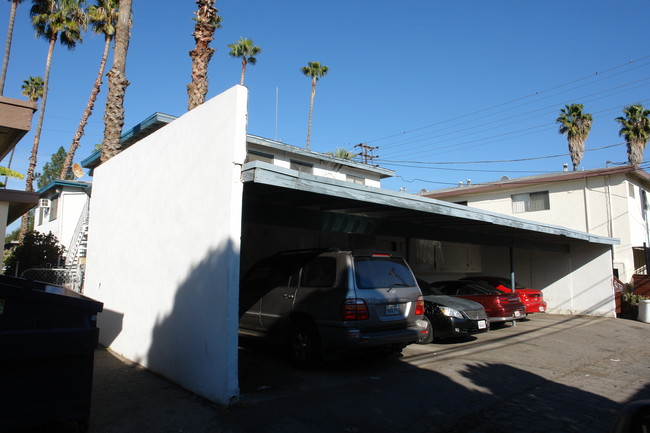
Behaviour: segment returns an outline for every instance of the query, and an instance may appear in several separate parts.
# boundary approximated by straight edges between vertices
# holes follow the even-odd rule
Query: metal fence
[[[30,268],[22,272],[20,276],[23,278],[30,279],[63,286],[76,291],[80,291],[80,285],[78,280],[77,282],[76,274],[65,268]]]

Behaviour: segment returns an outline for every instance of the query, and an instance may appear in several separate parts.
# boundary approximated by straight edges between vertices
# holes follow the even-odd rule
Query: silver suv
[[[288,342],[292,359],[298,366],[309,367],[319,362],[324,351],[368,349],[380,349],[388,351],[399,351],[407,345],[415,342],[428,330],[423,320],[424,302],[416,280],[404,259],[392,253],[371,251],[314,250],[285,252],[263,259],[254,265],[242,280],[240,288],[240,335],[269,335],[279,337]]]

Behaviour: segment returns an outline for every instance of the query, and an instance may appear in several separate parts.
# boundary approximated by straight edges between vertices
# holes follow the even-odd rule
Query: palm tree
[[[43,96],[44,88],[44,83],[42,77],[37,77],[29,76],[29,78],[23,81],[21,94],[27,97],[30,102],[36,102]]]
[[[117,25],[116,25],[113,62],[112,68],[108,73],[108,90],[104,115],[104,121],[105,125],[102,146],[101,162],[104,162],[116,155],[121,151],[120,139],[124,122],[124,100],[126,88],[129,84],[125,76],[126,60],[130,38],[132,0],[119,0]]]
[[[636,104],[625,107],[623,111],[626,117],[618,117],[615,119],[621,126],[618,136],[622,136],[626,139],[628,158],[629,163],[636,166],[640,165],[643,161],[645,147],[650,137],[650,111],[640,104]]]
[[[560,115],[556,120],[560,125],[559,133],[567,136],[569,149],[574,171],[578,171],[578,166],[583,156],[584,152],[585,142],[590,132],[592,124],[592,115],[582,112],[583,108],[583,104],[571,104],[560,110]]]
[[[335,157],[348,160],[352,160],[356,155],[356,154],[346,149],[341,147],[337,147],[334,151],[335,152],[328,152],[327,154]]]
[[[82,31],[86,29],[87,17],[80,4],[81,0],[34,0],[30,12],[32,23],[37,35],[45,39],[49,42],[43,86],[43,93],[38,121],[34,136],[34,142],[29,162],[29,166],[26,177],[26,191],[33,191],[33,185],[37,160],[37,156],[46,104],[50,70],[55,43],[58,40],[69,49],[73,49],[82,39]],[[21,242],[28,228],[28,217],[26,213],[22,218],[20,236]]]
[[[43,93],[43,80],[41,77],[37,77],[29,76],[28,79],[23,81],[22,90],[22,95],[26,96],[30,102],[36,102],[42,97]],[[8,177],[21,179],[24,177],[21,173],[19,176],[9,174],[5,175],[4,186],[5,188],[8,182]],[[15,150],[15,146],[11,152],[7,168],[6,170],[10,170]]]
[[[328,71],[328,67],[320,64],[320,62],[308,62],[308,66],[302,67],[301,70],[305,76],[310,77],[312,80],[311,95],[309,112],[308,129],[306,147],[308,151],[310,148],[310,140],[312,120],[313,107],[316,90],[316,84],[319,78],[325,76]]]
[[[207,71],[209,62],[215,50],[208,46],[214,38],[213,36],[216,29],[220,27],[221,23],[221,17],[217,14],[217,10],[214,6],[215,0],[197,0],[196,22],[193,34],[196,45],[194,49],[189,52],[192,62],[191,82],[187,85],[188,99],[188,110],[192,110],[204,102],[208,91]]]
[[[0,96],[4,95],[3,94],[10,53],[12,41],[15,18],[18,5],[25,0],[8,0],[12,2],[9,22],[6,42],[4,58],[0,80]]]
[[[105,41],[103,53],[100,63],[98,73],[93,86],[85,109],[64,161],[59,179],[65,181],[70,171],[75,153],[78,147],[86,125],[89,118],[92,114],[97,96],[100,91],[103,76],[111,42],[114,36],[118,13],[118,0],[97,0],[97,5],[91,5],[88,9],[88,17],[95,33],[104,35]]]
[[[254,45],[254,43],[251,39],[245,38],[240,38],[236,43],[228,45],[231,50],[229,55],[233,57],[242,57],[242,67],[240,85],[244,86],[244,81],[247,64],[255,65],[257,59],[254,57],[262,52],[261,48]]]

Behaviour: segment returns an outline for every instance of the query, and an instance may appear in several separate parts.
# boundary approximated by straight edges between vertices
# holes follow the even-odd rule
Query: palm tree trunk
[[[65,180],[70,170],[75,153],[80,143],[80,140],[83,135],[86,124],[93,111],[95,102],[98,94],[100,92],[103,76],[112,38],[108,34],[105,38],[105,45],[98,73],[91,92],[85,109],[76,132],[66,156],[59,178],[61,180]]]
[[[308,123],[308,128],[306,148],[308,151],[310,148],[310,136],[311,132],[312,120],[313,106],[315,97],[316,89],[316,80],[315,76],[312,80],[312,84],[310,104]]]
[[[13,0],[12,2],[9,22],[6,42],[4,59],[2,69],[2,73],[0,79],[0,96],[4,95],[3,94],[6,76],[12,41],[13,31],[16,13],[17,8],[18,4],[18,0]]]
[[[244,85],[245,74],[246,68],[246,64],[247,64],[245,56],[244,56],[242,60],[242,67],[241,76],[240,85]]]
[[[120,139],[124,122],[124,99],[126,87],[130,84],[125,76],[126,58],[130,38],[131,16],[131,10],[132,0],[120,0],[118,19],[115,36],[113,68],[108,72],[108,91],[104,118],[105,126],[102,150],[101,161],[104,162],[116,155],[121,151]]]
[[[33,191],[33,184],[37,161],[37,156],[44,117],[47,99],[49,78],[54,48],[58,37],[58,33],[53,33],[50,38],[46,64],[45,75],[43,85],[43,93],[37,126],[35,130],[34,139],[31,155],[29,159],[29,165],[26,177],[26,181],[25,190],[29,192]],[[22,217],[19,235],[19,242],[21,242],[28,230],[28,215],[26,212]]]
[[[627,148],[628,146],[628,160],[631,165],[639,166],[643,161],[645,146],[645,142],[641,140],[636,140],[628,143]]]

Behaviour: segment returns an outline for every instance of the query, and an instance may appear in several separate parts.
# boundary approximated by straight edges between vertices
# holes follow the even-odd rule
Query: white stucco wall
[[[543,291],[544,298],[548,305],[548,312],[556,314],[587,315],[615,317],[615,308],[611,269],[611,246],[574,241],[570,243],[570,252],[555,252],[514,249],[514,266],[516,281],[527,287]],[[504,247],[486,247],[482,250],[483,274],[508,277],[510,272],[509,249]]]
[[[91,206],[85,294],[104,303],[104,312],[99,315],[100,342],[126,357],[215,402],[228,404],[238,397],[237,336],[239,263],[243,185],[239,177],[246,150],[247,88],[235,86],[186,114],[127,149],[95,170]]]
[[[51,221],[48,216],[38,225],[40,210],[39,206],[35,209],[36,215],[36,224],[34,228],[37,231],[46,234],[50,232],[56,236],[60,244],[69,249],[72,238],[85,204],[88,197],[85,192],[81,192],[77,189],[64,188],[59,195],[58,201],[57,218]]]

